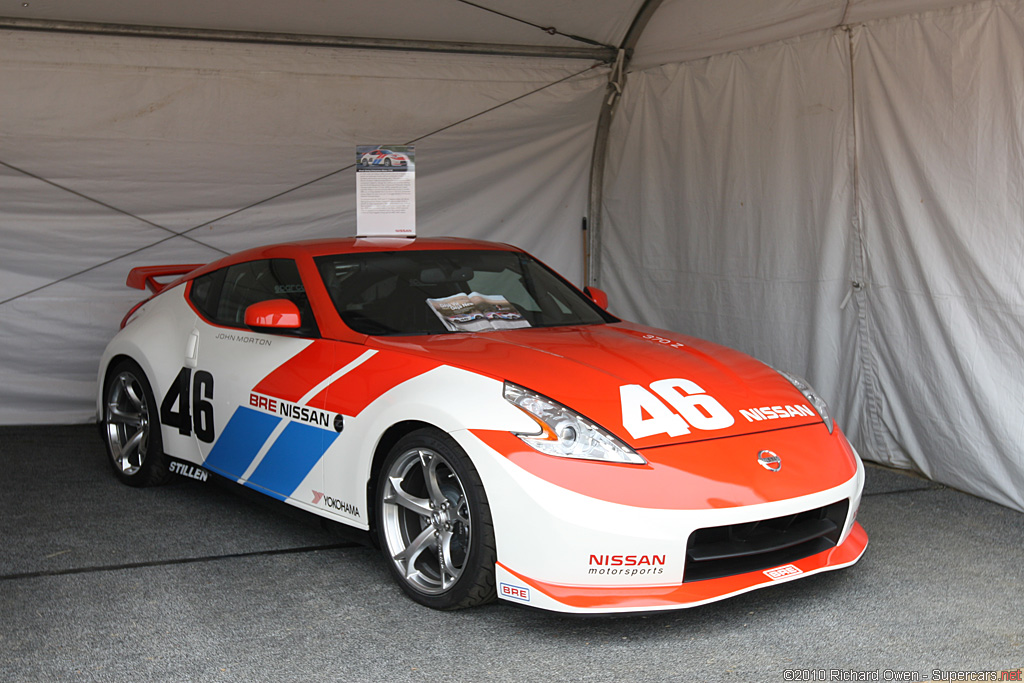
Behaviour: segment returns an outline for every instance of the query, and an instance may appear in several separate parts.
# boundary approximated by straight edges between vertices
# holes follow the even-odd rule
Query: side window
[[[219,283],[225,272],[220,270],[195,278],[191,284],[189,299],[198,311],[204,316],[212,319],[215,313],[216,293],[219,287]]]
[[[296,304],[302,316],[302,327],[290,334],[306,337],[320,336],[295,262],[289,259],[268,259],[232,265],[223,271],[223,282],[220,288],[220,295],[216,302],[210,301],[207,308],[203,308],[193,299],[194,303],[216,323],[233,327],[244,327],[245,310],[251,305],[266,300],[284,298]],[[194,292],[199,279],[192,287]]]

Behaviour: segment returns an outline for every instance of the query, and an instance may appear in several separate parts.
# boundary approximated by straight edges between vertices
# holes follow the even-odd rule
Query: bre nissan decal
[[[289,402],[279,399],[250,392],[249,405],[290,419],[329,429],[341,430],[337,428],[336,415],[329,412]]]
[[[666,561],[666,555],[611,555],[589,554],[589,575],[608,575],[635,576],[663,574]]]

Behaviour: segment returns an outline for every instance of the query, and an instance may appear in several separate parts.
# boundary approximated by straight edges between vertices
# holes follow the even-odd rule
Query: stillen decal
[[[169,464],[169,469],[172,473],[199,481],[204,482],[208,481],[210,473],[201,467],[192,464],[177,460],[171,460]]]

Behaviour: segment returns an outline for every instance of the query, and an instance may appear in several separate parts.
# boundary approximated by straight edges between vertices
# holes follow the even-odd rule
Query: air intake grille
[[[699,529],[694,531],[688,540],[684,582],[698,581],[766,569],[798,560],[836,546],[847,516],[849,501],[843,500],[828,506],[792,515],[746,523]]]

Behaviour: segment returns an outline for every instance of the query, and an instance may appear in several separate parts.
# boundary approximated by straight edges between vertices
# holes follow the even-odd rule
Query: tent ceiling
[[[286,3],[281,0],[180,0],[174,3],[157,0],[68,2],[64,0],[0,0],[0,26],[18,27],[20,21],[37,28],[40,22],[77,22],[145,27],[269,33],[406,41],[421,41],[543,48],[557,50],[619,46],[645,0],[373,0],[294,0]],[[968,3],[973,0],[665,0],[641,36],[631,67],[637,69],[691,60],[785,39],[826,28]],[[608,53],[590,55],[608,61]]]
[[[92,0],[87,3],[70,3],[60,0],[0,0],[0,16],[10,19],[100,23],[216,30],[286,33],[309,35],[558,47],[579,47],[583,45],[618,45],[644,0],[484,0],[479,3],[460,0],[377,0],[368,3],[363,0],[291,0],[220,0],[214,4],[203,0],[183,0],[173,3],[151,0],[126,3],[121,0]],[[573,35],[591,42],[575,40]]]

